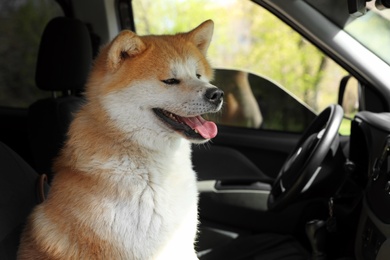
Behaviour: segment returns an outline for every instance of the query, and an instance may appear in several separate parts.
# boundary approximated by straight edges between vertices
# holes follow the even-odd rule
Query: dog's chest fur
[[[161,153],[141,157],[127,156],[123,155],[118,158],[109,158],[104,162],[91,159],[89,164],[84,164],[85,169],[89,168],[89,172],[69,174],[69,170],[59,171],[52,188],[51,193],[47,201],[35,210],[33,218],[40,220],[34,222],[33,229],[39,230],[38,234],[39,248],[51,247],[50,251],[57,255],[66,255],[79,259],[94,257],[98,259],[196,259],[193,244],[196,236],[197,222],[197,202],[196,179],[190,160],[190,145],[186,140],[181,140],[175,150],[168,149]],[[64,194],[63,189],[69,191]],[[73,206],[68,208],[66,204]]]
[[[189,145],[186,141],[182,141],[181,147],[173,153],[166,153],[160,156],[152,155],[148,162],[143,159],[140,164],[133,159],[125,157],[120,160],[108,162],[109,166],[115,172],[109,177],[113,184],[118,186],[118,193],[116,198],[105,198],[101,205],[105,209],[100,221],[95,222],[98,226],[102,223],[112,223],[110,227],[95,227],[102,237],[106,237],[110,232],[118,244],[124,245],[124,250],[132,248],[130,254],[135,258],[143,259],[154,258],[165,259],[164,255],[171,258],[176,255],[187,259],[192,256],[179,254],[193,252],[193,242],[196,234],[197,216],[197,202],[196,179],[190,160],[190,154]],[[131,172],[130,177],[126,172]]]

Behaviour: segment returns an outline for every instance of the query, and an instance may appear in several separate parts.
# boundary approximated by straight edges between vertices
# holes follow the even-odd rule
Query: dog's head
[[[92,99],[98,99],[103,106],[108,116],[121,131],[137,136],[136,131],[145,132],[144,138],[169,137],[176,137],[181,136],[195,143],[203,143],[216,136],[217,128],[215,124],[202,118],[202,114],[220,111],[223,101],[223,91],[209,83],[213,73],[211,68],[205,57],[213,32],[213,22],[208,20],[189,32],[174,35],[146,36],[139,36],[130,31],[123,31],[107,46],[102,50],[97,59],[87,87],[87,98]]]

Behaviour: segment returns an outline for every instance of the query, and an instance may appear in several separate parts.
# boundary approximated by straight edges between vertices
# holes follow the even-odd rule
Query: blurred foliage
[[[62,15],[62,12],[55,2],[51,0],[3,0],[0,4],[0,94],[0,105],[5,106],[26,107],[39,97],[47,96],[48,94],[38,89],[35,85],[35,66],[40,39],[43,32],[44,27],[51,18]]]

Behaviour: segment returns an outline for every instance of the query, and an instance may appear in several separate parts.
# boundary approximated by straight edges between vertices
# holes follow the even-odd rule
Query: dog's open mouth
[[[182,117],[162,109],[154,108],[153,111],[160,119],[174,130],[182,133],[189,138],[196,139],[210,139],[216,136],[218,131],[215,123],[210,121],[206,120],[200,116],[188,117]]]

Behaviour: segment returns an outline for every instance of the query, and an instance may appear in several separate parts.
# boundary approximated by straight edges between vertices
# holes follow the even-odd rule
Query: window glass
[[[35,85],[35,68],[36,60],[40,39],[46,24],[54,17],[62,15],[62,11],[56,2],[51,0],[2,0],[0,3],[0,106],[21,107],[26,107],[39,98],[43,97],[50,94],[39,90]]]
[[[387,63],[390,64],[390,33],[389,35],[390,27],[390,9],[386,10],[378,10],[375,6],[374,0],[373,2],[367,2],[368,9],[367,13],[360,17],[353,19],[345,28],[346,32],[347,32],[356,39],[381,58]]]
[[[132,0],[135,19],[135,25],[138,35],[172,33],[187,31],[195,27],[205,20],[212,19],[215,24],[214,36],[208,52],[208,57],[213,67],[217,69],[215,82],[221,89],[229,85],[225,82],[218,85],[219,73],[223,73],[223,69],[242,73],[242,75],[237,74],[235,80],[243,76],[248,77],[248,85],[250,89],[245,91],[253,97],[244,102],[248,107],[250,102],[252,109],[252,119],[234,116],[227,119],[222,117],[232,114],[230,109],[235,106],[240,97],[227,94],[224,109],[219,122],[226,125],[296,132],[302,132],[314,118],[316,113],[321,111],[331,103],[337,103],[338,88],[341,78],[348,74],[344,70],[288,26],[263,8],[250,1],[235,0],[213,1],[191,0],[187,1],[177,0],[154,1],[150,0]],[[260,108],[260,117],[258,112],[253,112],[253,108]],[[246,110],[241,104],[240,109]],[[235,112],[239,114],[244,111]]]

